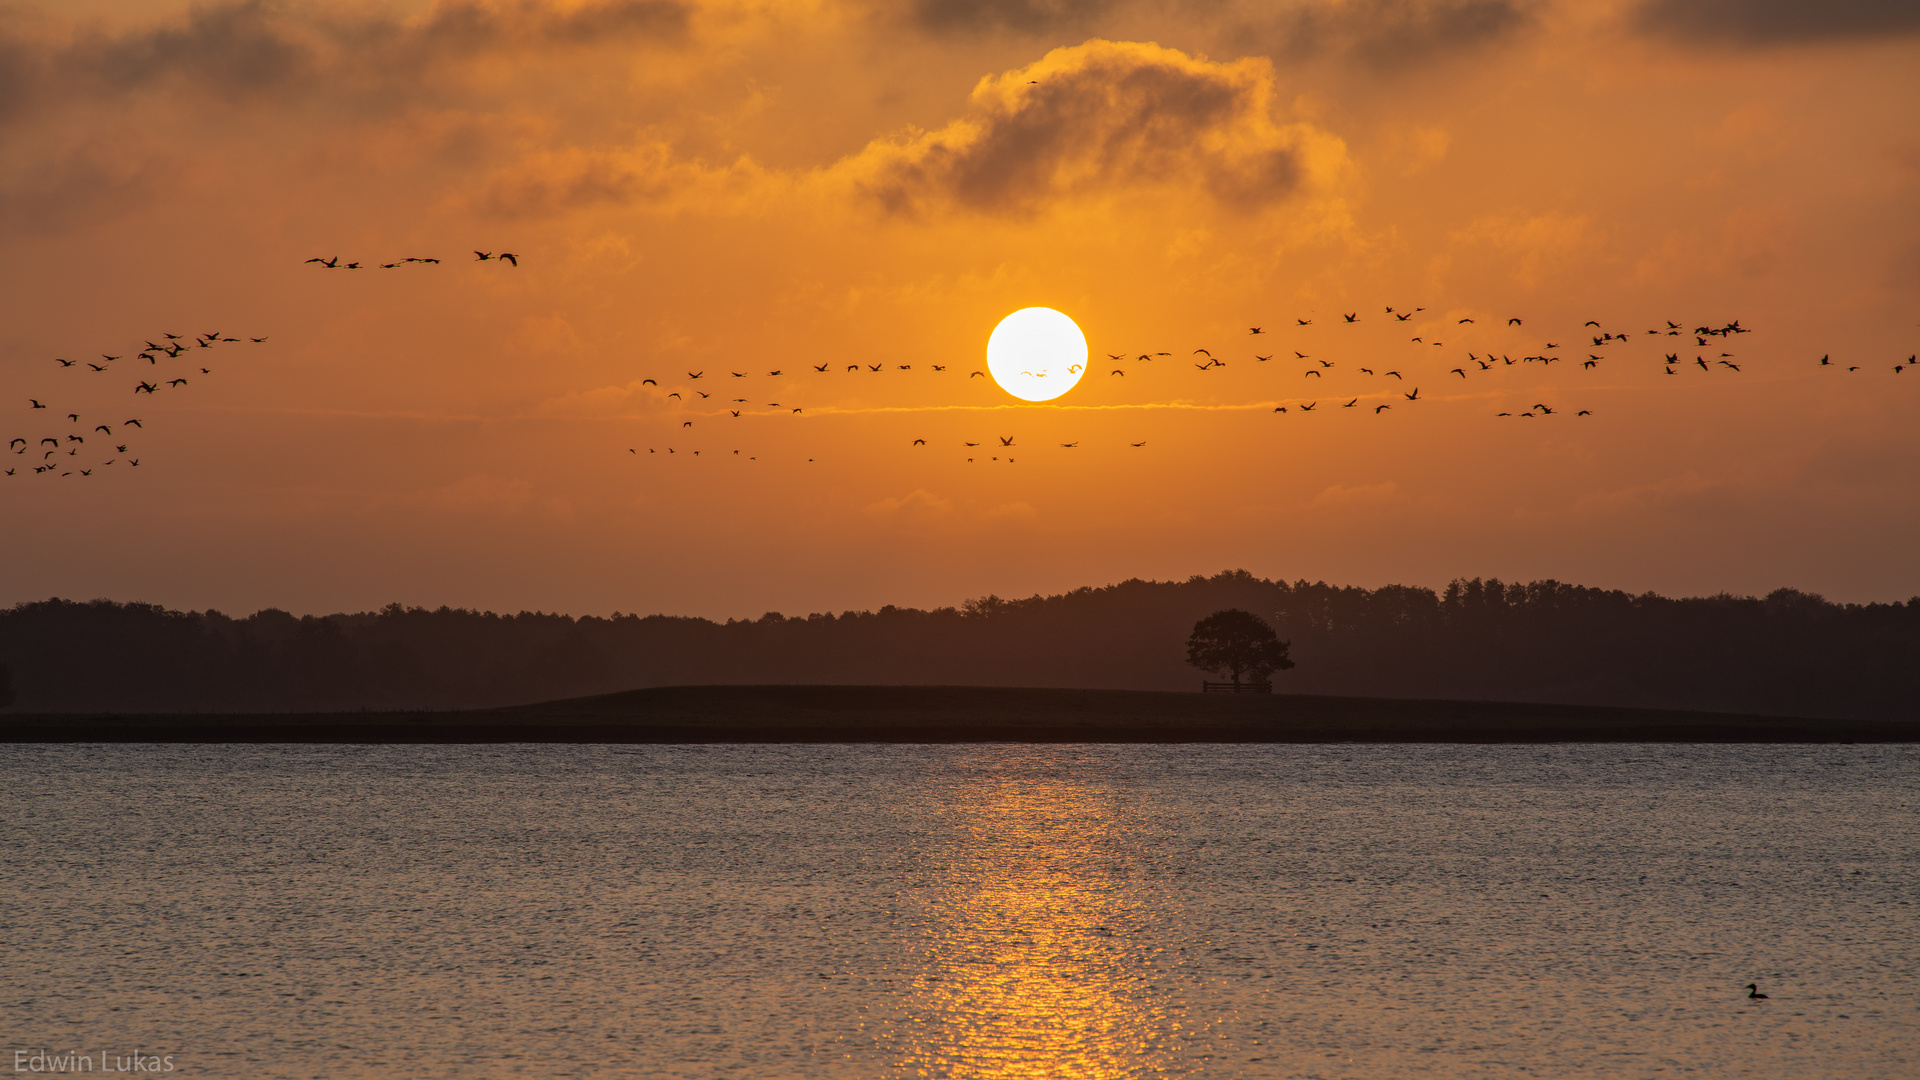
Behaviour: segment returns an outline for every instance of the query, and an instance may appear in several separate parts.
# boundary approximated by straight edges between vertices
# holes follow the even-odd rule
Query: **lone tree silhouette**
[[[1214,613],[1196,623],[1188,642],[1188,664],[1215,673],[1227,672],[1237,688],[1243,675],[1254,681],[1262,680],[1273,671],[1293,668],[1295,664],[1287,657],[1290,642],[1280,641],[1268,623],[1242,609],[1226,609]]]

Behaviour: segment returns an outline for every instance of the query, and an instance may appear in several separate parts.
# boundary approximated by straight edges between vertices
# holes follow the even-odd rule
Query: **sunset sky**
[[[1368,586],[1491,576],[1690,594],[1797,587],[1856,602],[1920,594],[1920,370],[1893,371],[1920,347],[1920,8],[1887,0],[1659,0],[1591,3],[1500,0],[723,2],[659,0],[361,3],[30,0],[0,10],[0,439],[21,438],[0,477],[0,604],[57,596],[320,613],[387,604],[734,616],[944,603],[1231,569]],[[1036,406],[975,377],[996,322],[1033,305],[1076,319],[1095,360],[1073,392]],[[145,344],[217,331],[240,340],[141,360]],[[1666,336],[1737,321],[1751,334]]]

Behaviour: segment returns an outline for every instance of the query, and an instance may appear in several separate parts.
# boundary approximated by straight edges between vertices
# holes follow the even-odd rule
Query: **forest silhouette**
[[[375,612],[298,617],[271,608],[243,618],[131,602],[45,600],[0,611],[0,651],[18,712],[198,712],[488,708],[669,684],[860,684],[1199,690],[1185,645],[1197,619],[1226,607],[1254,611],[1288,642],[1297,668],[1277,674],[1275,692],[1713,710],[1787,716],[1912,720],[1920,715],[1920,685],[1910,666],[1920,642],[1920,601],[1840,605],[1790,588],[1755,597],[1672,598],[1540,581],[1457,580],[1441,592],[1403,585],[1374,589],[1260,579],[1242,570],[1175,582],[1137,581],[1024,599],[982,598],[934,610],[898,608],[720,622],[667,615],[594,617],[390,606]]]

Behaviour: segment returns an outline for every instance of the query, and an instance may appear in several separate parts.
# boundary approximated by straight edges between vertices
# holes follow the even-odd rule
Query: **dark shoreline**
[[[813,743],[1551,743],[1555,742],[1770,743],[1920,743],[1920,722],[1815,719],[1669,710],[1514,703],[1284,695],[1223,695],[1138,691],[966,687],[793,685],[664,687],[515,707],[472,711],[244,714],[0,714],[0,742],[285,743],[390,744],[564,743],[583,744]]]

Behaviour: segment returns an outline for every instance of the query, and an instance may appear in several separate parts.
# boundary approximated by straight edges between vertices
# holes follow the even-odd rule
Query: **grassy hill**
[[[238,714],[0,714],[0,742],[604,743],[944,742],[1379,742],[1908,742],[1920,740],[1920,723],[1790,718],[1707,712],[1488,702],[1291,695],[1212,695],[1151,691],[915,686],[728,685],[662,687],[513,707],[472,711]]]

